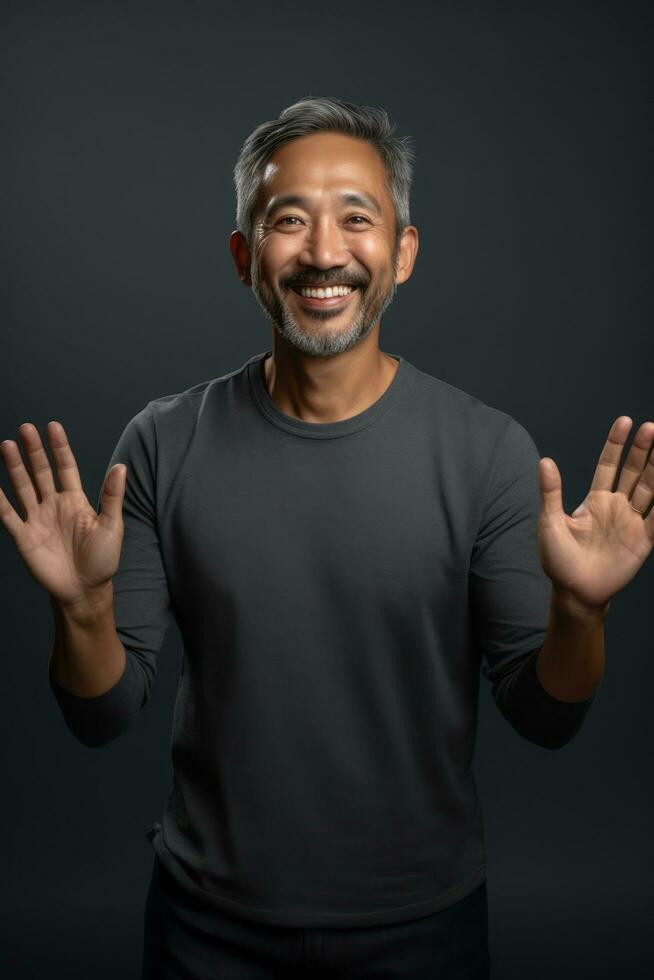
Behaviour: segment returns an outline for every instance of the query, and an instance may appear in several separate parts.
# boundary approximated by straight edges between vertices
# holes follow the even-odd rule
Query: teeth
[[[354,287],[350,286],[338,286],[336,287],[328,287],[325,289],[311,289],[304,287],[300,287],[299,290],[300,294],[305,297],[316,298],[330,298],[334,296],[342,296],[346,295],[352,291]]]

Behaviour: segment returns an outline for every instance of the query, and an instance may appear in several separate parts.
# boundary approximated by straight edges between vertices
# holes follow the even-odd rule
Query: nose
[[[327,215],[324,215],[314,221],[303,241],[302,249],[298,258],[301,264],[315,267],[321,269],[329,269],[333,267],[345,266],[350,258],[350,254],[345,247],[343,235],[338,223]]]

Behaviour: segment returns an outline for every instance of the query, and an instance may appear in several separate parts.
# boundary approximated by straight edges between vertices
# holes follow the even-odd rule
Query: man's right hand
[[[77,465],[63,427],[59,422],[50,421],[47,428],[60,488],[56,488],[50,464],[37,429],[30,423],[22,423],[19,430],[31,472],[26,469],[16,442],[9,440],[0,443],[0,451],[16,498],[24,510],[25,516],[19,516],[0,487],[0,521],[13,539],[22,558],[33,577],[61,606],[72,607],[91,601],[105,592],[118,568],[124,530],[122,511],[126,480],[126,465],[116,463],[105,477],[102,493],[100,514],[91,506],[83,490]]]

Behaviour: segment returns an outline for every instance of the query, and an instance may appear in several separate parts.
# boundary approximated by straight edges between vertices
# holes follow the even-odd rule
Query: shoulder
[[[241,392],[247,382],[247,370],[249,360],[238,368],[220,376],[199,382],[188,388],[181,391],[162,395],[148,402],[141,414],[146,415],[150,418],[157,434],[170,433],[174,435],[178,432],[196,424],[206,411],[220,412],[222,406],[226,405],[235,392]]]
[[[424,407],[429,407],[430,413],[437,412],[439,420],[455,426],[475,427],[481,431],[500,433],[510,422],[511,416],[501,410],[489,405],[478,397],[440,378],[414,367],[413,370],[417,397]]]
[[[435,448],[437,457],[448,461],[450,470],[474,493],[487,492],[489,484],[505,481],[511,482],[516,476],[524,474],[531,479],[537,472],[537,464],[540,454],[533,438],[523,424],[507,412],[488,404],[475,395],[417,368],[412,365],[414,400],[414,420],[416,425],[425,429],[429,445]]]
[[[535,448],[532,438],[522,424],[507,412],[485,402],[475,395],[414,367],[414,404],[416,415],[427,428],[431,439],[439,446],[467,460],[472,469],[479,468],[487,472],[492,461],[502,452]]]

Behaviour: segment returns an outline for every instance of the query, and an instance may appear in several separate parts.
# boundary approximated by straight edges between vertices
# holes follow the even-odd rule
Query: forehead
[[[345,189],[356,189],[370,192],[383,200],[386,195],[386,176],[383,162],[376,150],[368,142],[338,133],[316,133],[293,140],[280,148],[267,163],[260,189],[259,201],[263,206],[274,196],[291,190],[307,194],[330,193]]]

